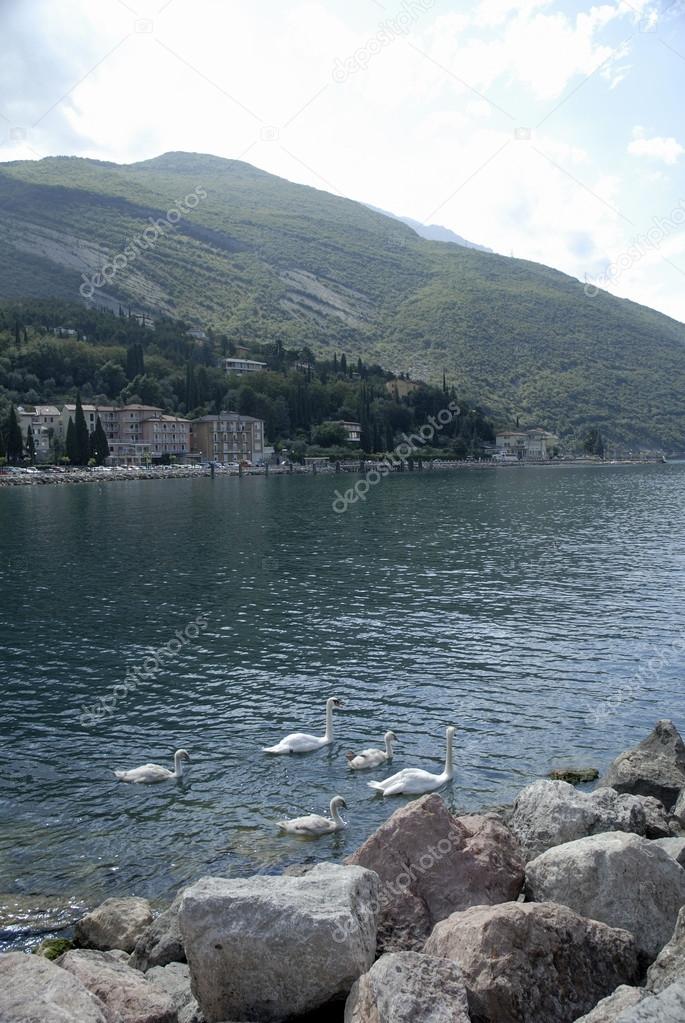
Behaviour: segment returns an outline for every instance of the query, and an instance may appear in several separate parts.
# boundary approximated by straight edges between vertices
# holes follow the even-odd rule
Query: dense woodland
[[[316,452],[328,454],[344,453],[344,432],[329,421],[348,420],[361,422],[361,449],[368,453],[390,451],[406,433],[410,433],[455,400],[461,413],[435,436],[431,450],[455,457],[479,457],[494,440],[493,424],[479,407],[444,381],[440,388],[423,384],[404,398],[399,395],[390,372],[339,352],[327,360],[317,359],[311,350],[286,348],[279,342],[247,345],[249,356],[267,363],[266,371],[239,377],[225,372],[220,359],[236,354],[237,342],[224,334],[209,333],[206,340],[189,337],[187,323],[159,318],[153,328],[143,325],[123,307],[116,313],[53,300],[0,303],[0,422],[4,423],[5,449],[12,425],[11,408],[16,405],[73,402],[79,394],[83,402],[110,403],[145,402],[191,418],[228,409],[263,419],[268,442],[291,449],[298,458]]]

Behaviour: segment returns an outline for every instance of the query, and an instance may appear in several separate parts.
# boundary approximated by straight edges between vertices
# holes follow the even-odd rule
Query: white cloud
[[[628,146],[628,153],[634,156],[645,157],[658,160],[668,165],[674,165],[685,150],[674,137],[667,137],[655,136],[651,138],[646,138],[644,128],[637,126],[633,130],[633,138]]]

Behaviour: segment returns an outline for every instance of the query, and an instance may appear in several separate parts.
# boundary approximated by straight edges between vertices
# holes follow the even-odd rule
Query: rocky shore
[[[204,877],[178,893],[172,904],[155,918],[144,898],[110,899],[82,917],[61,941],[49,940],[33,953],[11,952],[0,956],[0,1022],[14,1023],[244,1023],[249,1021],[338,1020],[353,1023],[677,1023],[685,1022],[685,746],[672,721],[661,721],[639,746],[620,755],[593,791],[582,791],[564,781],[548,780],[531,783],[506,810],[453,816],[437,794],[424,796],[400,808],[341,865],[325,863],[288,869],[282,876]]]

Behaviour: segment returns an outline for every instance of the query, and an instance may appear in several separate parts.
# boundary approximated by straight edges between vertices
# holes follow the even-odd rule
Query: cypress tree
[[[33,433],[31,425],[29,424],[27,432],[27,440],[26,444],[27,454],[33,466],[35,463],[35,457],[36,453]]]
[[[8,417],[6,431],[6,448],[7,458],[10,463],[15,463],[21,460],[23,455],[23,440],[19,423],[14,405],[12,405]]]
[[[101,423],[99,415],[96,421],[96,426],[93,435],[93,446],[92,444],[93,455],[98,465],[103,465],[109,454],[109,449],[107,437]]]
[[[73,419],[70,415],[66,435],[66,453],[70,463],[74,465],[78,464],[78,454],[76,440],[76,433]]]
[[[77,392],[74,424],[75,428],[75,441],[76,465],[87,465],[90,457],[90,436],[82,406],[80,392]]]
[[[347,374],[347,361],[345,353],[342,353],[340,359],[340,372],[345,375]]]

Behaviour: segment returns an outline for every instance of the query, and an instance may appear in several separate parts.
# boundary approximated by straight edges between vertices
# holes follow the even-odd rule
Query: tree
[[[113,360],[109,360],[100,367],[95,376],[95,386],[98,392],[102,392],[111,397],[116,397],[126,385],[127,381],[127,377],[120,363]]]
[[[32,426],[29,424],[27,431],[27,437],[26,446],[27,454],[30,459],[31,464],[34,465],[36,453]]]
[[[92,442],[91,447],[92,453],[97,465],[103,465],[110,453],[108,444],[107,437],[101,423],[99,415],[96,421],[96,425],[92,435]]]
[[[346,442],[347,436],[345,429],[340,424],[331,422],[324,422],[315,429],[313,438],[314,442],[322,447],[330,447],[341,446]]]
[[[90,436],[82,406],[80,392],[77,391],[74,423],[75,431],[75,451],[76,457],[75,464],[84,466],[87,465],[90,457]]]
[[[144,357],[142,345],[136,342],[127,349],[126,366],[126,376],[131,382],[136,376],[141,376],[145,374]]]
[[[588,431],[585,438],[583,446],[586,453],[596,455],[601,458],[604,458],[605,450],[605,445],[599,428],[593,428]]]
[[[74,465],[78,464],[78,451],[77,447],[75,425],[72,417],[70,416],[67,428],[65,445],[67,458],[68,458],[70,463]]]
[[[7,459],[11,463],[15,463],[21,460],[23,456],[23,442],[21,430],[14,405],[11,405],[7,421],[5,446]]]

